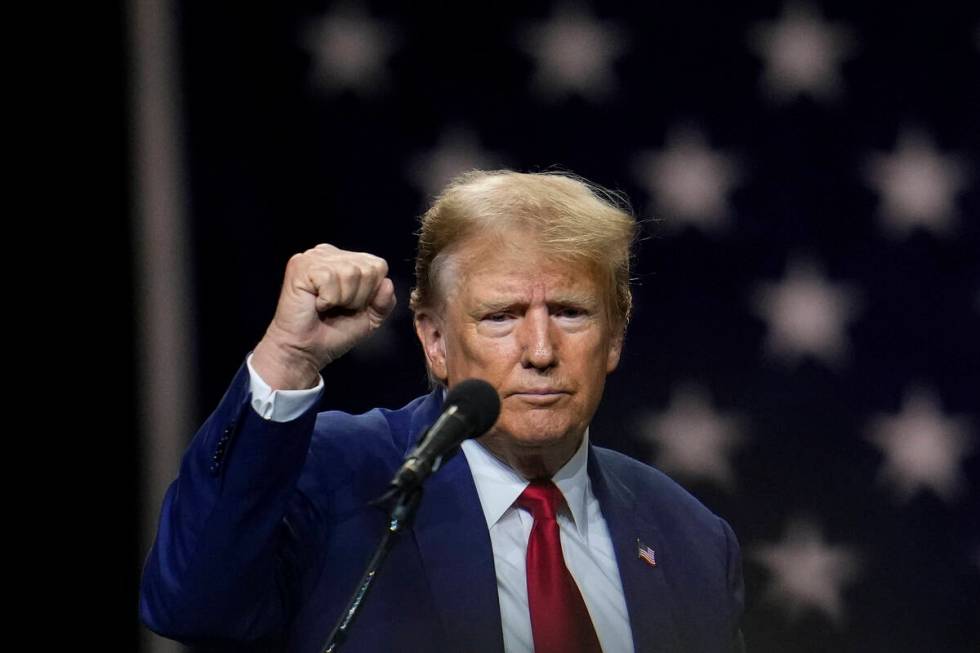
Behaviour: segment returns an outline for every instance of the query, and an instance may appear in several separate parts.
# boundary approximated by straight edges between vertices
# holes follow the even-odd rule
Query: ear
[[[625,335],[623,330],[616,330],[611,338],[607,355],[607,374],[613,372],[618,366],[620,359]]]
[[[438,379],[446,384],[448,377],[446,358],[445,340],[441,322],[438,317],[426,311],[422,311],[415,314],[414,322],[416,333],[420,341],[430,371]]]

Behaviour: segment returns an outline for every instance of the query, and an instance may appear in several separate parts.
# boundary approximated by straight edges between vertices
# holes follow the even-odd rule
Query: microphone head
[[[444,403],[445,406],[456,405],[458,409],[457,415],[463,416],[469,423],[471,427],[472,437],[479,437],[488,431],[496,422],[500,412],[500,399],[496,390],[487,382],[480,379],[472,378],[461,381],[450,389]]]

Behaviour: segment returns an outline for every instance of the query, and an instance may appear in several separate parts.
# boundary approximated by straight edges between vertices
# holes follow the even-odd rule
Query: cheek
[[[505,367],[517,351],[512,338],[508,337],[494,337],[490,338],[475,334],[470,337],[459,339],[459,353],[461,358],[471,364],[482,368]]]
[[[453,339],[447,346],[447,370],[450,383],[456,383],[468,378],[479,378],[487,381],[496,386],[500,386],[503,380],[503,375],[500,364],[503,358],[499,348],[482,341],[478,338],[464,338]]]

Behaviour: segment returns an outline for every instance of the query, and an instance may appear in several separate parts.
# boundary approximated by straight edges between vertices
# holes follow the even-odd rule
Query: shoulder
[[[615,480],[626,485],[633,491],[647,495],[651,493],[661,496],[666,496],[675,501],[679,501],[688,506],[699,510],[706,509],[697,498],[659,469],[614,450],[593,445],[592,451],[605,474]]]
[[[330,491],[352,484],[365,484],[373,489],[384,486],[390,479],[395,468],[415,443],[419,434],[437,417],[441,402],[441,394],[432,393],[415,398],[398,409],[376,408],[357,414],[334,410],[321,412],[316,415],[314,429],[307,457],[302,486],[314,485],[322,491]]]
[[[316,415],[313,445],[323,447],[391,448],[400,453],[406,452],[414,443],[417,431],[428,425],[426,418],[428,413],[432,413],[433,420],[437,415],[440,401],[436,392],[413,399],[400,408],[375,408],[363,413],[355,414],[334,410],[321,412]]]
[[[696,538],[708,535],[727,540],[731,531],[727,523],[686,489],[659,469],[618,452],[606,448],[593,446],[592,451],[607,483],[619,485],[621,490],[631,497],[640,513],[647,513],[666,530]]]

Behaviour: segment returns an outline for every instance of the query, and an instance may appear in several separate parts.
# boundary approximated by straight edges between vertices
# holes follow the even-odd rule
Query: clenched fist
[[[320,369],[345,353],[379,326],[391,314],[396,302],[392,280],[387,278],[388,266],[384,260],[371,254],[345,251],[328,244],[321,244],[289,259],[275,315],[264,336],[253,352],[252,367],[273,389],[304,389],[316,386]]]

